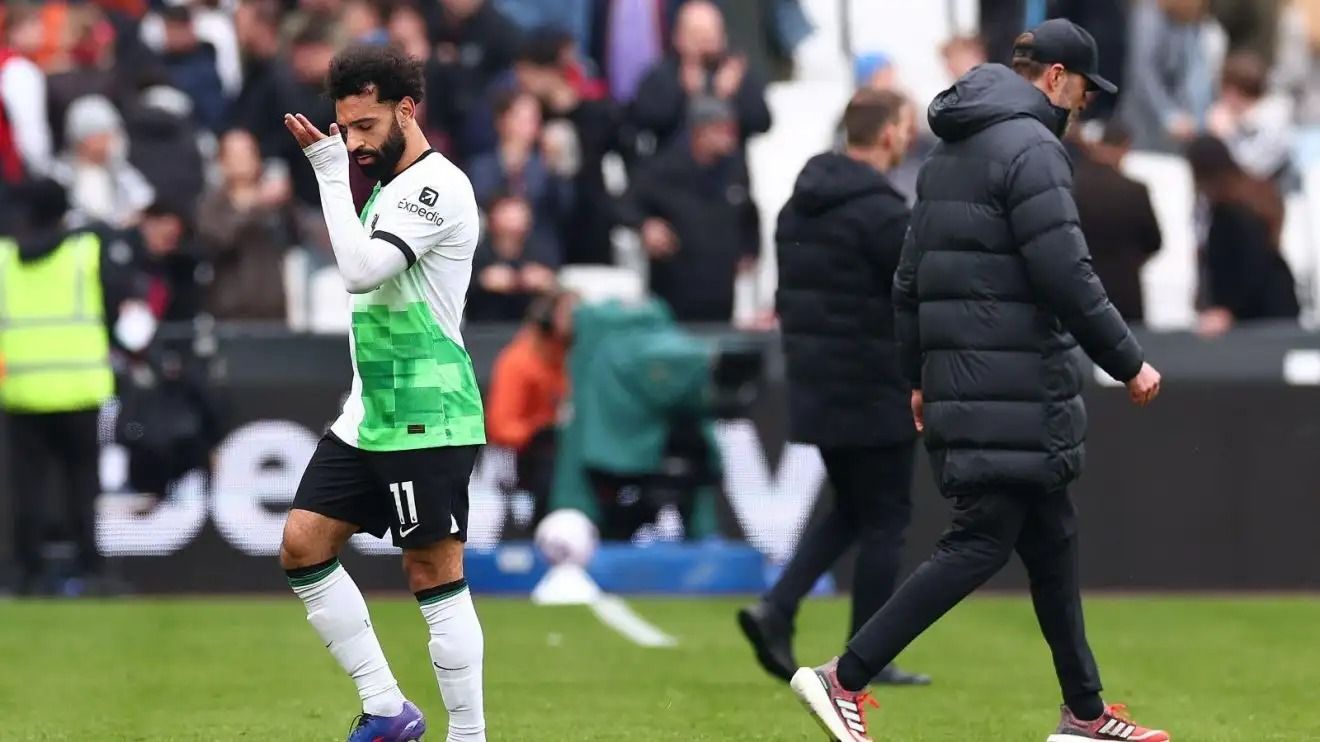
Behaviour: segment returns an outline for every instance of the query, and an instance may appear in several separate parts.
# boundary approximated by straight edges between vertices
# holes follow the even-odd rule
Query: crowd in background
[[[619,228],[635,230],[648,266],[649,285],[684,321],[728,321],[733,313],[734,281],[759,261],[762,234],[746,154],[748,140],[773,126],[765,86],[792,75],[792,50],[811,28],[794,0],[98,0],[5,6],[0,59],[0,188],[10,191],[29,178],[51,178],[68,190],[72,222],[97,225],[122,237],[148,286],[149,303],[159,319],[286,320],[285,255],[302,250],[313,268],[333,264],[312,170],[280,121],[284,112],[301,112],[317,123],[334,119],[333,105],[319,90],[331,58],[345,43],[396,44],[424,62],[428,91],[420,116],[432,145],[468,171],[486,221],[471,288],[469,321],[517,321],[566,264],[614,264]],[[982,35],[952,37],[942,49],[950,82],[979,62],[1004,60],[1014,37],[1040,15],[1066,15],[1089,29],[1099,42],[1102,73],[1119,84],[1120,95],[1097,97],[1075,142],[1081,208],[1098,269],[1128,319],[1142,318],[1138,269],[1161,245],[1147,193],[1117,170],[1129,147],[1189,155],[1199,195],[1201,331],[1212,335],[1241,320],[1298,316],[1287,265],[1278,254],[1285,197],[1299,187],[1302,167],[1320,153],[1320,0],[1052,0],[1046,3],[982,0]],[[903,74],[882,50],[853,50],[858,86],[903,90]],[[911,155],[891,176],[909,196],[933,137],[919,114]],[[9,234],[22,230],[21,199],[0,196],[0,219]],[[354,193],[363,200],[372,185],[355,172]]]

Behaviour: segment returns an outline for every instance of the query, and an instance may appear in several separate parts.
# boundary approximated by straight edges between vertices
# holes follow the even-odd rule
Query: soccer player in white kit
[[[285,123],[314,168],[335,259],[353,304],[350,347],[354,376],[342,413],[320,442],[304,474],[285,525],[279,558],[293,590],[306,604],[308,620],[356,686],[363,706],[348,742],[406,742],[421,739],[427,725],[419,709],[404,697],[382,652],[361,593],[336,556],[354,533],[391,534],[429,630],[429,653],[449,716],[447,741],[485,741],[482,683],[483,635],[463,574],[463,545],[467,537],[468,485],[479,447],[485,442],[483,409],[474,371],[459,331],[479,230],[479,215],[469,180],[456,166],[430,148],[415,118],[424,93],[421,63],[388,46],[354,46],[336,56],[328,73],[327,92],[335,102],[337,120],[326,134],[300,114],[286,114]],[[349,158],[378,182],[361,214],[356,213],[349,185]]]

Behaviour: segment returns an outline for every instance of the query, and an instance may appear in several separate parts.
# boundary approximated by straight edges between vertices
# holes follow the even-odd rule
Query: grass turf
[[[342,740],[356,706],[355,693],[305,622],[299,602],[289,599],[185,600],[105,602],[0,602],[0,740],[207,740],[277,739],[284,742]],[[477,598],[485,631],[489,738],[503,742],[659,740],[815,740],[822,736],[786,689],[761,673],[733,623],[734,600],[639,599],[631,602],[637,611],[682,641],[678,649],[641,649],[605,628],[584,608],[535,608],[523,601]],[[1320,599],[1209,599],[1103,598],[1087,603],[1092,639],[1112,701],[1131,701],[1138,720],[1168,727],[1181,742],[1251,742],[1320,740],[1314,700],[1320,685]],[[881,690],[882,711],[871,713],[876,738],[909,742],[1043,740],[1057,721],[1055,688],[1049,658],[1025,598],[981,598],[959,607],[907,652],[903,665],[936,676],[933,688]],[[443,740],[444,714],[426,653],[424,625],[412,600],[370,600],[378,633],[404,690],[429,714],[432,739]],[[820,661],[836,651],[847,618],[843,601],[810,602],[799,621],[798,652],[803,661]]]

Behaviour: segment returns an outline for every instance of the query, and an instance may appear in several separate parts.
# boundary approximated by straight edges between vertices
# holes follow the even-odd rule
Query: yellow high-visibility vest
[[[72,412],[98,408],[114,393],[114,380],[109,357],[109,337],[105,322],[100,274],[101,246],[99,238],[91,232],[73,234],[51,253],[31,262],[21,262],[17,244],[11,240],[0,240],[0,355],[4,360],[5,375],[0,381],[0,406],[11,412],[28,413]]]

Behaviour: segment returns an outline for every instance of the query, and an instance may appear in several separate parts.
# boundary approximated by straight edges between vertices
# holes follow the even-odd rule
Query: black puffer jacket
[[[915,434],[910,411],[908,386],[900,373],[893,331],[892,282],[910,215],[904,199],[883,175],[870,166],[840,154],[828,153],[811,158],[796,181],[794,193],[779,215],[776,235],[779,275],[777,303],[787,364],[791,440],[827,447],[890,445],[911,440]]]
[[[941,140],[919,175],[917,203],[895,281],[896,323],[905,375],[924,391],[926,440],[939,486],[947,496],[998,488],[1038,491],[1056,491],[1081,474],[1087,414],[1081,396],[1084,378],[1073,349],[1078,345],[1112,377],[1126,382],[1137,374],[1143,362],[1142,352],[1094,274],[1073,199],[1071,164],[1057,136],[1067,113],[1051,105],[1045,95],[1003,65],[987,64],[976,68],[934,99],[927,114],[933,131]]]

